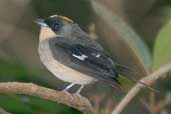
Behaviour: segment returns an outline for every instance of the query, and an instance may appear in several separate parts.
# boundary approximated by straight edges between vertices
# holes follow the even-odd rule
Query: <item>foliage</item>
[[[6,110],[7,110],[13,114],[46,114],[44,113],[51,114],[68,114],[68,111],[71,114],[80,114],[80,112],[76,111],[77,110],[65,106],[61,104],[59,104],[45,100],[33,97],[20,95],[9,95],[3,94],[5,95],[0,95],[0,107],[2,107]]]
[[[171,52],[170,54],[171,46],[171,37],[170,39],[171,33],[171,24],[167,24],[160,32],[156,40],[154,50],[153,62],[153,66],[154,68],[158,68],[163,65],[167,63],[171,62]]]

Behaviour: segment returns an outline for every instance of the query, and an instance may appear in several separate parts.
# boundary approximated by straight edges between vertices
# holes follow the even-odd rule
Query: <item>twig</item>
[[[152,114],[157,114],[165,107],[171,104],[170,103],[170,102],[161,101],[156,105],[155,109],[154,107],[152,111],[151,109]]]
[[[86,98],[82,97],[75,96],[73,95],[71,99],[71,96],[63,92],[43,87],[40,86],[32,83],[26,83],[12,82],[8,82],[6,83],[0,83],[0,93],[8,93],[19,94],[23,94],[28,95],[35,96],[52,101],[53,101],[67,105],[77,109],[81,111],[85,114],[90,114],[94,112],[92,107],[90,103]],[[123,110],[128,104],[137,94],[140,90],[144,88],[145,86],[140,83],[137,83],[128,93],[123,99],[117,106],[113,111],[112,114],[120,114]],[[170,71],[171,71],[171,64],[169,64],[162,67],[153,73],[145,77],[140,80],[141,82],[147,85],[151,85],[152,84],[158,79]]]
[[[129,103],[138,93],[139,91],[145,87],[145,86],[140,83],[137,83],[127,94],[123,99],[115,108],[111,114],[120,114],[123,110]],[[166,65],[157,70],[151,74],[141,79],[140,82],[142,82],[147,85],[151,85],[152,84],[156,81],[157,81],[157,79],[161,78],[165,74],[171,71],[171,64],[167,64],[169,65]]]
[[[9,82],[5,83],[0,83],[0,91],[1,95],[3,93],[18,94],[22,94],[34,96],[38,97],[52,101],[64,104],[71,107],[75,108],[81,111],[85,114],[89,114],[93,113],[93,109],[88,99],[84,98],[85,97],[77,96],[73,95],[71,96],[63,92],[51,89],[44,87],[31,83],[26,83],[12,82]]]

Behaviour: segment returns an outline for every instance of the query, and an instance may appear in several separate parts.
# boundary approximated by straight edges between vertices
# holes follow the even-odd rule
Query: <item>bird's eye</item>
[[[59,24],[54,24],[54,28],[59,28]]]
[[[52,28],[57,31],[60,30],[60,26],[59,23],[55,23]]]
[[[53,31],[57,32],[60,31],[63,25],[62,21],[58,19],[54,18],[47,18],[49,19],[45,19],[47,20],[45,21],[49,28],[50,27]]]

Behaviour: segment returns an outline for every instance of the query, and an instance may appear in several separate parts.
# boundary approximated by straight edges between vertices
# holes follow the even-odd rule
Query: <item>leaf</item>
[[[99,35],[100,35],[100,40],[102,44],[111,54],[116,61],[120,63],[124,64],[132,69],[136,71],[136,75],[134,72],[134,76],[138,76],[139,77],[144,76],[147,74],[148,70],[151,66],[151,55],[148,48],[145,43],[144,43],[136,32],[125,22],[122,19],[115,15],[108,9],[102,4],[93,0],[91,2],[95,13],[97,16],[96,22]]]
[[[14,95],[1,94],[0,97],[0,107],[1,107],[10,112],[13,114],[37,114],[37,112],[35,111],[30,107],[26,105],[22,102],[21,101],[21,100]]]
[[[0,107],[4,108],[5,109],[13,114],[78,114],[82,113],[80,112],[75,109],[69,107],[62,104],[60,104],[50,101],[42,99],[35,97],[23,95],[13,95],[1,94],[0,97]]]
[[[171,23],[168,24],[162,29],[157,37],[154,48],[153,61],[153,68],[155,69],[163,65],[163,64],[167,64],[167,63],[171,62]]]

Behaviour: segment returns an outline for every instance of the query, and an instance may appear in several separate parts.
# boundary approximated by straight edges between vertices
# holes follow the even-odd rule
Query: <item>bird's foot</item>
[[[63,92],[69,96],[69,98],[70,96],[72,100],[73,99],[73,95],[66,90],[64,88]]]
[[[76,92],[76,93],[73,94],[73,95],[78,97],[82,97],[81,94]]]
[[[80,93],[84,86],[85,85],[81,85],[81,86],[74,94],[75,96],[82,97]]]

